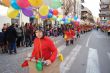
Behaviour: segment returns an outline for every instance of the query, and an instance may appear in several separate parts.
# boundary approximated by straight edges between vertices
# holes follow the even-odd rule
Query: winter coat
[[[34,48],[32,53],[32,57],[35,57],[37,61],[39,58],[44,58],[44,60],[51,60],[51,62],[54,62],[57,56],[57,49],[52,41],[52,40],[49,39],[51,38],[45,37],[42,39],[35,38],[34,43]]]
[[[23,36],[23,32],[21,28],[19,27],[17,28],[15,28],[17,33],[17,37],[22,37]]]
[[[6,32],[6,37],[8,42],[11,42],[16,41],[17,35],[15,28],[12,26],[8,27],[8,28]]]
[[[3,43],[4,41],[4,37],[5,37],[3,32],[0,32],[0,43]]]

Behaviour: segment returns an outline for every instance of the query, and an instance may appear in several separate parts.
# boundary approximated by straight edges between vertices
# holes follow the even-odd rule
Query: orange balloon
[[[9,7],[10,5],[10,0],[2,0],[2,3],[7,6]]]

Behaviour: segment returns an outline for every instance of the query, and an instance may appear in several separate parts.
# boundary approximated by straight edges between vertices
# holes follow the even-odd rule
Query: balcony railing
[[[110,14],[99,14],[100,17],[110,17]]]
[[[100,9],[100,13],[102,11],[110,11],[110,8],[105,8],[107,9]]]

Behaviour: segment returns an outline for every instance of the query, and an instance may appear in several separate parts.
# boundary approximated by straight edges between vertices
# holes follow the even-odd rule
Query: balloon
[[[60,21],[59,17],[58,19],[57,17],[57,21]]]
[[[53,10],[53,15],[58,15],[58,10],[54,9],[56,10]]]
[[[61,21],[62,19],[61,18],[57,18],[57,21]]]
[[[27,0],[29,1],[31,5],[36,7],[37,6],[41,6],[43,4],[43,0]]]
[[[26,8],[30,6],[29,2],[27,1],[29,0],[17,0],[17,2],[18,6],[22,8]]]
[[[79,18],[76,16],[74,16],[74,20],[77,20]]]
[[[63,18],[62,21],[65,21],[65,18]]]
[[[11,7],[9,8],[7,13],[8,17],[12,18],[16,18],[18,16],[19,12],[19,11],[14,9]]]
[[[55,16],[51,17],[55,20],[58,18]]]
[[[63,15],[60,15],[57,17],[62,18],[63,18]]]
[[[74,21],[73,17],[71,20]]]
[[[61,24],[64,24],[64,21],[61,21]]]
[[[52,18],[53,14],[52,16],[52,13],[49,13],[48,16],[48,18]]]
[[[71,18],[68,18],[68,21],[71,21]]]
[[[49,12],[49,9],[47,5],[42,5],[39,10],[40,15],[43,16],[47,16]]]
[[[22,10],[23,14],[29,17],[32,17],[33,15],[32,8],[30,7],[28,8],[22,8]]]
[[[80,22],[80,19],[77,19],[78,22]]]
[[[48,17],[46,16],[39,16],[43,19],[46,19]]]
[[[49,13],[52,13],[53,15],[53,10],[51,9],[50,8]]]
[[[35,16],[31,16],[30,18],[35,18]]]
[[[62,2],[61,4],[60,0],[52,0],[52,3],[50,5],[51,8],[56,9],[62,6]]]
[[[10,0],[2,0],[2,3],[7,6],[9,7],[10,5]]]
[[[64,21],[65,24],[69,24],[70,22],[71,21],[66,21],[68,20]]]
[[[19,10],[20,8],[17,3],[17,0],[11,0],[11,5],[14,9]]]

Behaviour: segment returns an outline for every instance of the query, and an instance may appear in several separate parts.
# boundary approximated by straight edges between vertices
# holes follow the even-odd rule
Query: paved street
[[[54,40],[56,45],[59,50],[64,56],[64,60],[61,64],[60,66],[61,70],[61,73],[110,73],[110,37],[108,37],[106,33],[103,33],[100,31],[93,30],[93,31],[81,35],[81,38],[74,41],[74,45],[66,46],[65,47],[65,43],[62,37],[61,36],[56,38],[52,38],[52,40]],[[27,47],[29,48],[18,48],[17,51],[18,49],[18,54],[11,55],[5,54],[0,54],[0,73],[28,73],[28,68],[22,69],[20,66],[22,62],[23,62],[29,52],[30,53],[32,51],[32,47]]]

